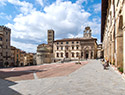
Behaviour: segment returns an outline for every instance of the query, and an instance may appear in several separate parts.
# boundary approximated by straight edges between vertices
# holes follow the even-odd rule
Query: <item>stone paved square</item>
[[[82,67],[73,72],[67,75],[64,74],[64,76],[58,76],[58,74],[57,73],[57,77],[52,75],[51,77],[35,79],[27,80],[13,81],[9,81],[1,79],[0,80],[0,85],[1,83],[0,89],[0,93],[3,93],[0,95],[125,95],[125,80],[122,79],[121,75],[117,74],[110,66],[108,70],[104,70],[100,60],[88,60],[88,63],[85,65],[79,66]],[[56,64],[58,68],[60,67],[62,68],[63,66],[61,67],[60,64]],[[74,64],[72,63],[66,65],[69,69],[68,65]],[[45,68],[48,68],[46,64]],[[38,75],[39,77],[39,74]]]

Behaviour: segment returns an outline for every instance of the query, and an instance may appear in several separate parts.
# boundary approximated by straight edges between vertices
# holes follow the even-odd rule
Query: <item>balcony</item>
[[[4,32],[0,31],[0,35],[3,35],[3,33]]]

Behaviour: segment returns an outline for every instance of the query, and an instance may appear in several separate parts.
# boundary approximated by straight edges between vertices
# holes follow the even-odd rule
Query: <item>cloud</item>
[[[19,0],[0,0],[0,4],[5,6],[7,1],[9,3],[10,3],[16,6],[19,6],[20,8],[20,12],[24,14],[25,15],[29,13],[30,13],[30,12],[35,10],[36,9],[32,7],[34,6],[30,3],[25,1],[20,2],[22,1]]]
[[[5,1],[7,0],[0,0],[0,6],[5,6],[6,5]]]
[[[97,13],[101,11],[101,3],[97,4],[95,4],[93,5],[94,11],[95,12]]]
[[[83,9],[82,5],[81,5],[77,2],[84,2],[87,0],[79,0],[75,3],[73,3],[70,1],[64,1],[58,0],[50,5],[43,8],[43,12],[35,10],[35,9],[32,4],[28,3],[28,2],[16,0],[14,3],[15,0],[8,0],[8,2],[17,6],[20,6],[20,9],[21,13],[16,16],[13,20],[14,23],[13,24],[9,23],[5,25],[9,27],[10,27],[12,31],[11,33],[12,39],[12,45],[19,47],[23,49],[27,51],[31,51],[36,52],[37,45],[47,41],[47,30],[50,29],[54,29],[55,33],[56,39],[58,38],[77,37],[82,37],[83,35],[83,31],[86,26],[90,26],[92,28],[93,32],[93,34],[98,34],[99,32],[98,28],[100,27],[100,24],[94,20],[92,21],[89,20],[89,18],[91,15],[91,14]],[[26,11],[23,10],[26,8]],[[29,45],[28,43],[29,41]],[[20,40],[17,40],[18,39]],[[20,46],[21,44],[21,47]]]
[[[40,4],[42,6],[44,6],[43,0],[36,0],[36,2]]]
[[[6,13],[1,12],[0,15],[0,19],[2,19],[11,20],[12,18],[12,16],[10,15],[4,14]]]
[[[87,4],[88,3],[87,0],[77,0],[76,3],[81,5],[81,4],[85,2]]]
[[[15,41],[12,40],[11,43],[14,47],[15,46],[20,49],[23,50],[30,52],[34,52],[35,53],[37,45],[31,44],[29,42],[29,44]]]

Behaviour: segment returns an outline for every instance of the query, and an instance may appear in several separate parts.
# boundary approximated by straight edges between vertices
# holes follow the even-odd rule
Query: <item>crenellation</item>
[[[11,31],[11,29],[5,26],[0,26],[0,30],[3,31]]]

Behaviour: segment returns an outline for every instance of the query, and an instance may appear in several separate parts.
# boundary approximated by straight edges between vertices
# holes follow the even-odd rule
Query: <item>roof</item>
[[[66,38],[53,41],[55,42],[68,41],[78,41],[91,40],[97,40],[97,38],[91,38],[93,37],[89,38],[85,38],[83,37],[81,38]]]
[[[49,50],[45,47],[40,47],[42,48],[38,48],[37,51],[40,52],[49,52]]]

